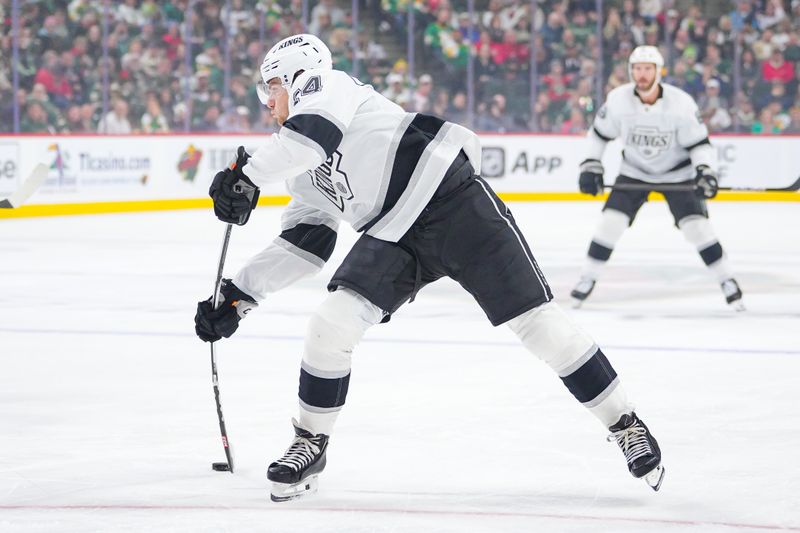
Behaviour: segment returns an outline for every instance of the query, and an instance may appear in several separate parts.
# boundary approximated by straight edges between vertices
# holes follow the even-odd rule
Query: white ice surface
[[[416,302],[401,309],[389,324],[373,328],[356,351],[349,398],[332,440],[319,494],[302,502],[270,504],[265,469],[289,445],[305,323],[325,294],[325,284],[355,238],[352,232],[343,232],[333,258],[322,274],[275,295],[247,318],[234,338],[219,343],[222,399],[236,458],[236,474],[211,472],[210,462],[223,460],[212,393],[208,347],[193,335],[194,304],[211,293],[223,227],[209,211],[0,220],[0,532],[125,531],[413,532],[582,531],[800,531],[800,408],[800,203],[713,203],[711,217],[744,290],[749,312],[739,315],[727,308],[717,284],[673,225],[664,203],[646,204],[635,225],[623,238],[593,296],[582,310],[568,312],[602,345],[642,416],[660,441],[668,476],[658,494],[628,474],[619,448],[605,440],[606,432],[570,395],[553,373],[521,348],[507,327],[492,328],[475,303],[455,283],[443,280],[422,290]],[[599,211],[599,203],[510,204],[558,298],[566,305]],[[260,207],[246,227],[234,229],[226,272],[230,274],[276,235],[280,209]]]

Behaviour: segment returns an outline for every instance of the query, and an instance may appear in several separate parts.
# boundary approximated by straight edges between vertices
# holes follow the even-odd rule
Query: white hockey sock
[[[723,250],[709,221],[706,217],[699,215],[691,215],[679,220],[678,226],[684,235],[687,241],[695,247],[702,259],[720,283],[732,278],[733,274]]]
[[[623,414],[629,414],[634,411],[634,406],[630,402],[627,397],[625,390],[621,383],[617,383],[616,388],[598,404],[593,407],[589,407],[590,412],[601,422],[606,429],[618,422],[620,418]]]
[[[607,261],[601,261],[587,256],[581,271],[580,279],[586,279],[597,280],[601,273],[604,266],[606,265]]]
[[[601,270],[608,260],[615,246],[630,223],[629,217],[620,211],[613,209],[607,209],[602,212],[600,221],[591,241],[586,260],[581,273],[581,277],[596,280],[599,276]]]
[[[352,352],[368,328],[382,320],[383,312],[358,294],[348,289],[340,289],[330,294],[309,321],[301,369],[299,393],[299,424],[313,433],[331,435],[338,414],[344,404],[349,386],[351,358]]]
[[[549,302],[511,320],[507,323],[529,351],[547,364],[556,372],[573,395],[580,402],[607,428],[617,422],[622,414],[630,413],[633,409],[613,368],[605,356],[590,337],[577,326],[555,302]]]
[[[733,278],[733,273],[726,256],[724,256],[714,263],[708,266],[711,271],[715,276],[720,284],[725,281]]]
[[[341,409],[325,413],[319,413],[306,410],[301,403],[299,407],[299,416],[298,420],[300,425],[305,429],[314,435],[323,434],[330,436],[332,432]]]

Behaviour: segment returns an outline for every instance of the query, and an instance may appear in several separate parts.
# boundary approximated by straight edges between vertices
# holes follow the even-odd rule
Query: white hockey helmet
[[[656,69],[656,78],[655,83],[660,83],[662,72],[664,65],[664,59],[656,46],[641,45],[636,47],[631,54],[628,61],[628,72],[630,81],[634,82],[632,71],[633,65],[637,63],[650,63],[655,65]]]
[[[260,69],[265,88],[271,79],[279,78],[282,85],[288,89],[293,81],[296,73],[301,70],[322,69],[330,70],[332,66],[332,59],[330,49],[317,37],[310,34],[299,34],[283,39],[273,46],[266,55]]]

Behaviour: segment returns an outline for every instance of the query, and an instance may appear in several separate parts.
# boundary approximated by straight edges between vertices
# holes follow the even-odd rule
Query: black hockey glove
[[[712,199],[717,195],[719,188],[718,180],[714,172],[706,165],[698,165],[696,169],[697,174],[694,179],[695,183],[695,193],[699,198]]]
[[[579,186],[580,192],[595,196],[599,194],[603,191],[603,176],[604,170],[600,161],[593,159],[587,159],[581,163],[580,168]]]
[[[209,194],[214,202],[214,211],[217,218],[224,222],[243,225],[247,222],[252,211],[256,206],[259,196],[259,188],[242,172],[242,168],[246,163],[249,155],[241,145],[237,151],[237,159],[230,167],[216,174],[209,190]]]
[[[252,309],[258,306],[254,299],[235,286],[230,279],[223,279],[220,291],[220,296],[217,309],[213,309],[212,304],[213,297],[198,303],[195,319],[195,331],[199,338],[206,342],[214,342],[223,337],[228,338],[237,330],[240,320]]]

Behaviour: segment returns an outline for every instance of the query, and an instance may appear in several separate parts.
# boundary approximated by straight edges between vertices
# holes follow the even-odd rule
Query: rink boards
[[[252,151],[264,140],[264,135],[191,135],[128,136],[46,136],[40,135],[0,136],[0,198],[10,195],[40,161],[51,166],[47,181],[22,209],[0,211],[0,218],[6,217],[197,208],[211,206],[207,191],[213,175],[233,158],[237,146],[243,145]],[[576,192],[578,168],[585,151],[585,140],[582,135],[482,135],[483,158],[482,174],[506,201],[568,201],[597,199]],[[783,187],[796,180],[800,174],[800,158],[796,157],[800,142],[800,136],[775,136],[763,137],[722,135],[713,137],[712,142],[717,149],[721,185],[729,187]],[[720,200],[771,201],[799,201],[800,194],[752,192],[720,193]],[[282,183],[262,189],[261,204],[284,205],[289,199]],[[607,180],[617,175],[621,157],[619,146],[612,143],[604,158]]]

